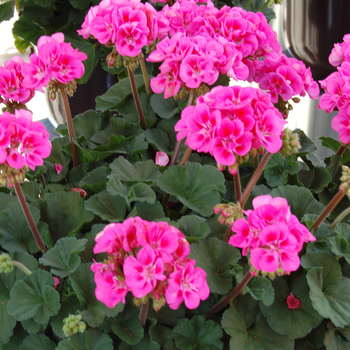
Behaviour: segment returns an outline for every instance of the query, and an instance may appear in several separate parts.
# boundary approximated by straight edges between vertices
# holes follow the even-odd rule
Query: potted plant
[[[248,0],[233,7],[185,1],[165,5],[157,10],[150,3],[104,0],[89,10],[78,31],[83,40],[94,37],[97,45],[106,46],[106,64],[120,79],[106,93],[96,98],[96,108],[71,118],[67,95],[77,88],[75,80],[82,77],[87,55],[73,47],[62,32],[41,36],[28,63],[17,56],[0,68],[0,97],[3,109],[0,119],[0,310],[2,323],[0,339],[2,349],[105,349],[300,349],[346,349],[349,345],[350,304],[348,199],[350,178],[348,95],[348,38],[335,45],[329,59],[339,70],[321,83],[326,92],[318,103],[325,111],[340,110],[331,123],[340,140],[322,137],[323,146],[334,150],[334,155],[322,161],[313,153],[317,146],[301,131],[286,128],[291,105],[307,94],[318,99],[319,88],[305,64],[282,54],[274,32],[261,12],[270,2]],[[45,85],[52,99],[61,92],[68,121],[56,129],[59,135],[50,142],[48,133],[39,122],[33,122],[25,103]],[[229,79],[255,81],[260,88],[228,86]],[[342,83],[340,91],[331,88]]]

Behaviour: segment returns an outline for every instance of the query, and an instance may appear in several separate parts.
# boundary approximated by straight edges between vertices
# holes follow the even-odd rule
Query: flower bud
[[[11,257],[7,254],[4,253],[0,255],[0,273],[3,273],[8,274],[12,272],[13,268]]]
[[[350,170],[347,166],[343,165],[342,168],[342,175],[340,179],[341,183],[339,190],[343,192],[349,197],[350,189]]]
[[[116,56],[114,51],[112,51],[106,58],[107,65],[109,69],[113,68],[114,65],[116,60]]]
[[[289,128],[285,128],[283,131],[282,137],[282,148],[280,149],[280,153],[283,158],[287,155],[297,154],[296,153],[301,149],[301,147],[298,134],[292,134],[292,132]]]
[[[215,214],[221,213],[218,219],[218,220],[220,224],[224,224],[224,223],[229,226],[230,226],[237,220],[243,217],[243,212],[241,207],[240,204],[232,203],[229,203],[225,204],[218,204],[218,205],[214,207],[214,210]]]
[[[69,316],[63,319],[64,325],[62,329],[64,333],[67,337],[71,335],[79,332],[82,333],[85,331],[86,327],[86,323],[82,320],[82,316],[80,315],[73,315],[69,314]]]

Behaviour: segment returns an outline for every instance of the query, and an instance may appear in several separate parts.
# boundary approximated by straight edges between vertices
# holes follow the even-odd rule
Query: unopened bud
[[[289,128],[285,128],[283,131],[282,138],[281,136],[282,142],[282,148],[280,149],[280,153],[283,158],[287,155],[290,155],[298,153],[298,152],[301,148],[301,147],[298,134],[292,134],[292,132]]]
[[[55,91],[50,91],[49,96],[49,98],[52,100],[50,101],[54,101],[56,99],[57,95]]]
[[[221,224],[225,224],[229,226],[231,226],[234,222],[243,217],[243,212],[241,207],[239,203],[228,203],[226,204],[220,204],[214,207],[214,211],[216,214],[221,213],[218,219],[219,223]]]
[[[350,191],[350,170],[347,166],[343,165],[342,168],[342,175],[340,179],[341,183],[339,190],[343,191],[350,199],[349,195]]]
[[[82,320],[82,316],[80,315],[72,315],[70,313],[68,317],[63,319],[64,325],[62,329],[64,333],[67,337],[71,335],[79,332],[82,333],[85,331],[86,327],[86,323]]]
[[[7,254],[4,253],[0,255],[0,273],[3,273],[8,274],[12,272],[13,268],[11,257]]]
[[[166,301],[165,302],[165,297],[162,295],[159,300],[158,300],[154,298],[153,299],[153,309],[157,312],[165,305]]]
[[[292,100],[294,103],[298,103],[302,100],[301,99],[297,97],[293,97]],[[284,0],[280,1],[282,2]]]
[[[107,65],[109,69],[113,68],[114,65],[116,60],[116,56],[114,51],[112,51],[106,58]]]

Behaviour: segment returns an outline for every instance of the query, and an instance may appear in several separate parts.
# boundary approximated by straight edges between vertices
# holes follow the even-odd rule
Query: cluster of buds
[[[56,99],[58,91],[59,91],[61,86],[63,87],[66,92],[68,96],[72,97],[77,88],[77,84],[75,80],[73,80],[65,84],[59,83],[56,79],[52,79],[48,84],[47,89],[48,90],[50,99],[53,101]]]
[[[290,111],[293,110],[293,106],[287,101],[286,101],[280,96],[279,95],[278,102],[273,105],[281,112],[281,113],[284,119],[287,119]],[[300,98],[297,97],[293,97],[292,100],[294,103],[298,103],[300,102]]]
[[[131,71],[135,71],[135,69],[137,69],[139,64],[138,57],[139,56],[134,57],[130,57],[127,56],[123,57],[123,64],[127,69],[128,67]],[[122,57],[121,55],[120,57]]]
[[[347,166],[343,165],[342,168],[342,175],[340,179],[341,183],[339,190],[343,192],[350,198],[350,170]]]
[[[281,150],[280,148],[280,153],[283,158],[287,155],[290,155],[298,153],[298,152],[301,148],[301,147],[298,134],[292,132],[289,128],[285,128],[283,131],[282,140],[283,144]]]
[[[230,226],[237,220],[241,218],[243,218],[243,211],[239,203],[229,203],[225,204],[221,203],[223,204],[219,204],[214,207],[214,213],[216,214],[220,213],[218,220],[220,224],[225,224],[229,226]]]
[[[3,253],[3,254],[0,255],[0,273],[10,274],[13,270],[13,266],[11,258],[8,254]]]
[[[25,171],[29,169],[26,165],[25,167],[21,169],[17,169],[13,168],[6,164],[0,164],[0,187],[6,187],[7,184],[10,188],[14,185],[15,182],[20,183],[24,182],[25,175]]]
[[[67,337],[71,335],[79,332],[82,333],[85,331],[86,327],[86,323],[82,320],[82,316],[80,315],[73,315],[69,314],[69,316],[63,319],[64,325],[62,329],[64,333]]]

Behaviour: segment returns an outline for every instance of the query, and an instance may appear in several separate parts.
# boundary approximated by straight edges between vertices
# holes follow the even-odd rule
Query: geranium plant
[[[315,154],[316,146],[302,131],[288,129],[288,117],[293,105],[307,94],[314,100],[320,96],[319,86],[304,63],[284,55],[264,13],[271,16],[268,6],[274,1],[249,0],[219,7],[210,1],[197,3],[192,0],[153,4],[126,0],[104,0],[92,3],[77,33],[83,40],[90,40],[104,52],[105,68],[118,76],[119,82],[96,100],[96,109],[72,117],[67,96],[79,89],[76,80],[83,77],[89,54],[81,52],[62,32],[41,35],[28,62],[17,55],[0,67],[0,275],[0,349],[42,349],[62,350],[163,349],[262,349],[271,350],[350,349],[350,250],[349,203],[350,187],[349,114],[350,39],[348,34],[330,53],[330,63],[338,70],[319,83],[324,91],[318,106],[327,112],[340,111],[329,123],[339,134],[339,141],[321,136],[323,146],[335,151],[333,155],[321,161]],[[56,129],[58,136],[52,139],[42,124],[34,121],[25,103],[45,88],[51,99],[62,93],[67,122]],[[260,88],[240,87],[239,81],[256,82]]]

